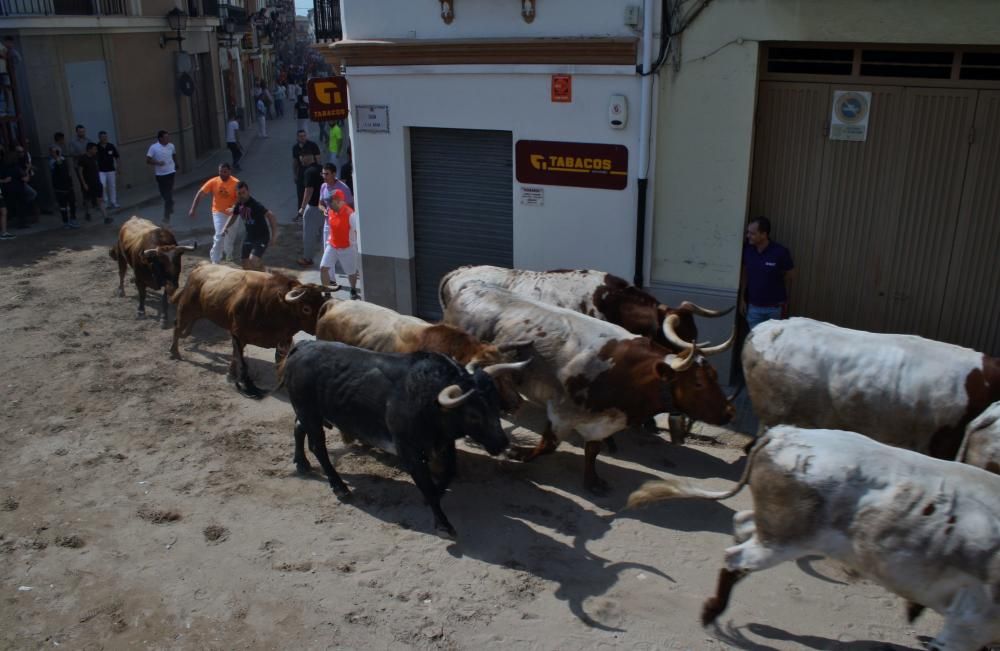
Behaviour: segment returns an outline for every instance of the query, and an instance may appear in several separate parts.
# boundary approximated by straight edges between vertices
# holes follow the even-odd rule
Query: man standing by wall
[[[296,137],[296,142],[293,146],[293,176],[296,186],[296,205],[301,206],[303,202],[303,193],[304,189],[302,171],[309,165],[320,156],[320,150],[317,144],[308,140],[305,130],[298,130]],[[300,221],[300,216],[297,214],[296,221]]]
[[[111,224],[112,220],[107,214],[103,197],[104,193],[101,181],[98,160],[98,147],[96,143],[87,143],[84,157],[80,158],[78,170],[83,191],[83,199],[85,211],[85,220],[90,221],[90,207],[96,207],[103,217],[103,224]]]
[[[267,109],[263,97],[263,93],[257,98],[255,106],[256,108],[256,113],[258,137],[267,138],[267,129],[266,125],[267,117]]]
[[[210,253],[211,262],[217,264],[221,262],[224,256],[233,259],[233,247],[236,234],[235,230],[231,231],[224,237],[223,232],[232,209],[237,199],[237,187],[240,180],[231,175],[231,168],[229,164],[221,163],[218,169],[219,175],[208,180],[200,189],[194,198],[189,213],[189,218],[194,219],[197,207],[202,197],[209,194],[212,198],[211,209],[215,232],[213,244]]]
[[[234,113],[230,118],[226,128],[226,138],[227,146],[232,155],[232,169],[235,171],[242,171],[239,163],[244,153],[238,137],[239,123]]]
[[[117,165],[120,159],[120,155],[115,145],[109,142],[107,131],[100,131],[98,146],[98,163],[100,174],[100,181],[104,188],[104,201],[107,206],[113,208],[119,208],[117,200]]]
[[[63,148],[63,152],[67,155],[71,163],[73,176],[79,180],[79,173],[78,166],[81,157],[85,155],[88,141],[86,134],[86,128],[82,125],[78,124],[75,128],[75,134],[70,140],[67,147]],[[81,184],[81,197],[85,197],[85,193]]]
[[[762,216],[755,219],[748,224],[746,232],[746,242],[743,254],[743,272],[740,288],[740,312],[745,315],[750,330],[765,320],[785,318],[787,314],[788,292],[794,277],[794,266],[788,249],[769,238],[771,227],[770,221]]]
[[[309,156],[310,162],[302,171],[302,176],[304,188],[302,200],[298,213],[302,218],[303,255],[298,261],[299,266],[310,267],[313,263],[313,254],[323,231],[324,213],[319,207],[319,203],[323,182],[322,169],[318,163],[316,156]]]
[[[176,159],[175,146],[170,142],[169,133],[165,130],[160,130],[157,134],[157,141],[150,146],[146,155],[146,163],[153,167],[160,194],[164,201],[164,215],[163,220],[164,224],[169,224],[173,211],[174,201],[172,196],[175,177],[178,168]]]

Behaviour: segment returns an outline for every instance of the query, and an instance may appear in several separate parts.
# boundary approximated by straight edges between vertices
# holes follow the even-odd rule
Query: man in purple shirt
[[[771,227],[770,221],[762,216],[755,219],[748,224],[746,232],[747,243],[744,248],[743,257],[743,271],[740,287],[740,311],[746,317],[750,330],[763,321],[784,318],[787,314],[788,291],[794,276],[794,266],[788,249],[769,238]]]

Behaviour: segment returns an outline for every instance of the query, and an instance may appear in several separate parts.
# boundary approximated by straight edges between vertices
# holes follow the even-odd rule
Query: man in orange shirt
[[[356,287],[358,276],[358,234],[358,218],[356,212],[346,203],[344,191],[335,190],[329,200],[330,207],[328,214],[329,238],[320,265],[321,282],[325,285],[330,285],[330,273],[335,270],[335,266],[339,261],[343,272],[347,274],[351,289],[351,299],[358,300],[360,296]]]
[[[224,252],[227,259],[233,260],[233,251],[236,235],[235,231],[224,234],[225,225],[229,217],[229,212],[235,204],[237,199],[237,186],[239,179],[231,175],[231,166],[227,163],[223,163],[218,167],[219,175],[210,179],[203,185],[195,196],[189,212],[189,217],[194,218],[197,206],[203,196],[208,195],[212,197],[211,208],[215,231],[214,241],[210,253],[211,262],[217,264],[222,262]]]

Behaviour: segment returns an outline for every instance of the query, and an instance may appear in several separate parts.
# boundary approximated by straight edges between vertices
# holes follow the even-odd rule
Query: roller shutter
[[[422,318],[435,320],[441,317],[437,285],[444,274],[460,265],[483,264],[511,267],[513,263],[512,133],[504,131],[422,128],[410,128],[412,206],[415,260],[415,313]]]

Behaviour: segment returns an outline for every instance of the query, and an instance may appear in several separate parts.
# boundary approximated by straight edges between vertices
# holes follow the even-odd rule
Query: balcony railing
[[[317,41],[330,40],[339,40],[343,38],[343,32],[340,13],[340,5],[338,0],[314,0],[313,4],[314,8],[315,37]]]
[[[0,0],[0,16],[41,16],[64,15],[89,16],[114,15],[127,15],[127,0]]]

